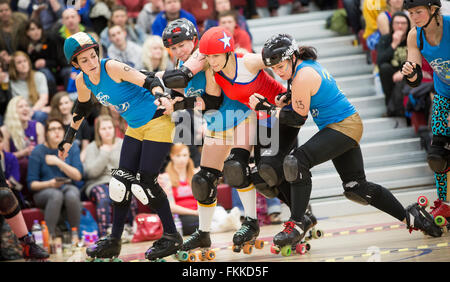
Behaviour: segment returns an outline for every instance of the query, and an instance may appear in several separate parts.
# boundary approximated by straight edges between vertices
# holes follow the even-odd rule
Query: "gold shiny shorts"
[[[327,127],[335,130],[340,132],[353,139],[357,142],[359,143],[362,137],[363,130],[363,126],[362,121],[358,113],[356,113],[339,122],[327,125]]]
[[[172,143],[173,141],[174,130],[175,126],[171,120],[171,116],[163,115],[159,117],[151,120],[146,124],[138,128],[134,128],[128,127],[125,133],[125,135],[129,136],[138,140],[141,141],[145,140],[157,142]]]

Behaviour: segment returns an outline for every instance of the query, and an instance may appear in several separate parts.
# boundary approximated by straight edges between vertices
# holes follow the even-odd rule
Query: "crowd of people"
[[[0,42],[0,126],[0,144],[4,174],[9,187],[20,185],[21,191],[16,193],[21,208],[37,207],[43,210],[50,235],[57,236],[59,222],[63,216],[71,227],[80,227],[81,201],[91,201],[95,203],[100,236],[122,234],[121,220],[131,224],[138,211],[138,202],[152,202],[145,190],[131,186],[134,195],[121,208],[113,203],[124,203],[125,199],[109,189],[115,170],[125,175],[131,171],[137,175],[149,172],[157,178],[169,199],[167,205],[159,202],[155,210],[162,220],[165,231],[171,230],[172,221],[168,219],[166,208],[179,215],[183,228],[182,235],[202,236],[202,231],[210,231],[214,214],[203,216],[211,206],[217,208],[214,198],[206,197],[202,203],[192,183],[197,175],[216,181],[225,162],[216,163],[225,153],[212,146],[179,144],[167,146],[153,143],[167,142],[133,129],[142,127],[141,123],[129,124],[121,115],[127,108],[127,103],[114,106],[108,103],[108,98],[94,93],[98,101],[89,114],[76,121],[73,116],[89,98],[82,101],[80,93],[98,86],[82,68],[88,59],[72,63],[73,57],[68,58],[65,43],[82,31],[98,44],[98,55],[102,71],[121,67],[127,72],[123,65],[105,66],[104,58],[113,59],[133,69],[169,73],[188,61],[203,35],[218,26],[232,36],[235,53],[249,54],[253,52],[252,37],[247,24],[248,19],[267,16],[278,16],[308,11],[309,0],[274,0],[260,1],[206,0],[198,1],[180,0],[114,1],[110,0],[82,1],[81,7],[72,7],[59,0],[37,1],[0,0],[0,18],[2,22]],[[411,112],[409,119],[426,126],[429,107],[416,108],[418,93],[414,98],[415,104],[410,106],[413,94],[404,79],[403,65],[407,60],[407,44],[408,32],[413,25],[400,0],[375,1],[343,0],[349,25],[359,42],[372,53],[371,60],[379,71],[388,116],[405,116],[405,112]],[[249,183],[227,180],[233,188],[233,206],[240,211],[227,214],[225,220],[231,225],[221,230],[238,229],[242,220],[245,225],[259,216],[249,212],[249,203],[255,199],[247,193]],[[164,41],[164,30],[179,19],[188,19],[198,37],[188,38],[186,45]],[[266,199],[259,194],[266,218],[258,223],[280,223],[281,202],[279,198]],[[249,73],[270,67],[281,62],[265,65],[252,59],[237,57],[234,63],[245,65]],[[66,142],[65,132],[72,130],[75,123],[78,128],[76,138],[65,152],[64,158],[58,157],[61,143]],[[139,146],[131,141],[129,135],[141,142],[143,151],[158,153],[162,166],[149,165]],[[300,185],[302,193],[310,192],[311,184],[298,181],[297,176],[291,174],[291,179],[277,181],[276,185]],[[300,212],[294,210],[295,224],[302,225],[307,203],[290,203],[293,195],[281,199],[300,208]],[[130,78],[125,73],[101,76],[102,81],[108,80],[110,84],[129,79],[145,79],[144,89],[147,82],[146,77]],[[205,137],[216,138],[208,122],[202,121],[199,134],[201,140]],[[125,147],[141,161],[136,165],[121,158],[121,151]],[[423,83],[432,84],[432,71],[423,59]],[[335,9],[339,1],[314,1],[320,9]],[[388,212],[400,220],[407,220],[402,207],[392,211],[380,204]],[[248,148],[233,148],[230,153],[248,160]],[[298,129],[285,130],[295,138],[287,140],[286,149],[292,149]],[[316,60],[312,50],[304,49],[299,59]],[[206,70],[203,77],[209,96],[218,89],[210,86]],[[234,71],[227,55],[222,72]],[[341,141],[351,147],[359,142],[360,136],[351,141]],[[165,116],[155,109],[152,122]],[[398,203],[380,188],[387,200]],[[208,107],[215,98],[201,102]],[[363,182],[371,189],[378,185],[368,182]],[[242,120],[246,121],[252,117],[246,114]],[[82,87],[80,91],[80,77],[84,77]],[[146,256],[153,256],[150,248]],[[207,60],[212,67],[216,62]],[[178,27],[185,28],[182,23]]]

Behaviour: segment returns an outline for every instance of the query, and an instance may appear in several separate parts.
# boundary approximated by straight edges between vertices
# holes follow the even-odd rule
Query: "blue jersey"
[[[294,79],[299,70],[304,67],[311,67],[321,76],[322,80],[319,89],[315,95],[311,96],[310,107],[310,112],[314,121],[320,130],[330,124],[339,122],[343,120],[356,112],[354,106],[350,103],[342,92],[338,87],[333,77],[328,72],[328,71],[315,61],[307,60],[298,65],[294,74]]]
[[[148,123],[153,117],[157,108],[154,102],[155,99],[149,90],[126,81],[118,83],[111,79],[105,68],[105,64],[109,59],[101,59],[101,65],[100,82],[96,85],[92,83],[87,75],[83,73],[83,78],[88,89],[90,89],[100,103],[105,106],[113,105],[115,108],[126,121],[131,128],[138,128]]]
[[[220,132],[232,128],[236,126],[240,123],[245,120],[252,110],[245,105],[236,100],[232,100],[225,95],[222,90],[223,101],[218,111],[213,111],[215,112],[205,114],[204,117],[207,123],[208,130]],[[188,84],[187,88],[185,90],[185,96],[196,96],[200,97],[204,95],[205,91],[206,83],[205,71],[201,71],[196,74]]]
[[[434,83],[434,87],[437,93],[438,94],[450,98],[450,15],[443,15],[443,34],[440,43],[436,46],[432,46],[429,44],[424,35],[423,42],[423,49],[421,52],[424,57],[428,62],[433,70],[434,74],[433,77]],[[417,46],[420,46],[420,36],[421,28],[417,26]]]

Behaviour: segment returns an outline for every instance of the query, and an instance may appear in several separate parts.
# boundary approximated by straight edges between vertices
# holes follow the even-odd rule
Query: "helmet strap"
[[[227,52],[226,55],[226,61],[223,67],[223,69],[226,67],[229,60],[230,54],[230,52]]]
[[[438,19],[437,21],[437,17],[439,10],[439,8],[438,7],[432,15],[430,11],[430,7],[429,9],[429,13],[430,17],[427,23],[421,28],[420,37],[420,44],[419,49],[420,51],[423,50],[423,44],[424,36],[426,36],[425,32],[425,28],[430,24],[434,17],[435,18],[436,18],[437,27],[438,26],[440,25]]]

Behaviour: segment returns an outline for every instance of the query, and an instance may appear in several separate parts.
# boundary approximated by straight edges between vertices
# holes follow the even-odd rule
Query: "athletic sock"
[[[243,206],[244,208],[245,216],[250,218],[255,219],[257,218],[256,201],[256,190],[254,185],[250,184],[247,188],[237,189],[240,198]]]
[[[217,204],[216,200],[213,204],[209,205],[203,205],[199,203],[197,203],[199,216],[199,230],[205,232],[210,232],[211,229],[211,225],[215,210]]]
[[[126,221],[130,205],[123,206],[119,205],[113,205],[113,222],[111,236],[114,238],[120,239],[122,235],[124,228],[125,221]]]
[[[172,213],[170,207],[169,200],[164,200],[156,211],[162,223],[164,232],[167,233],[172,234],[177,232]]]

